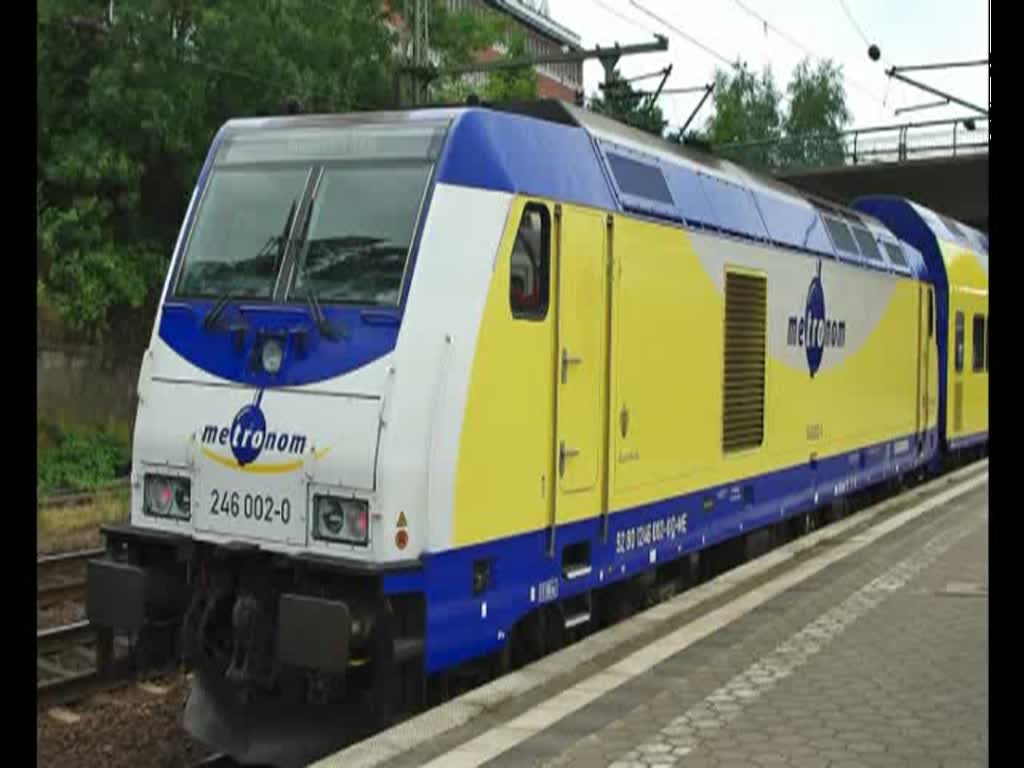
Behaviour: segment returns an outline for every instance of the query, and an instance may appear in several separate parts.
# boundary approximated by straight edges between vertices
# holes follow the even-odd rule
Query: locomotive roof
[[[310,115],[232,120],[223,129],[228,133],[265,128],[336,126],[399,122],[408,123],[440,121],[450,124],[449,137],[438,161],[438,181],[503,190],[636,213],[761,242],[769,242],[871,268],[924,277],[926,268],[920,253],[865,210],[856,210],[802,193],[788,184],[715,156],[635,129],[605,116],[560,101],[540,100],[487,106],[440,107],[343,115]],[[921,216],[943,228],[943,236],[987,253],[987,237],[973,229],[914,204]]]

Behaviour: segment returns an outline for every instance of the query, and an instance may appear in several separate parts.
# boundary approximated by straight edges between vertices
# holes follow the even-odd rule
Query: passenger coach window
[[[550,218],[547,207],[532,203],[525,207],[516,236],[511,255],[510,274],[510,305],[514,318],[539,320],[546,317],[549,300],[550,241]]]
[[[955,318],[955,366],[956,372],[962,372],[964,361],[964,316],[962,312],[957,312]]]
[[[972,348],[973,354],[973,371],[977,372],[985,369],[985,316],[976,314],[973,318]]]

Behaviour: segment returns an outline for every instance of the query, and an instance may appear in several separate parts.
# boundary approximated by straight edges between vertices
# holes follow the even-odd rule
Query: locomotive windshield
[[[226,297],[301,302],[313,295],[322,302],[393,306],[399,301],[412,240],[430,176],[445,133],[444,125],[406,123],[399,125],[355,125],[249,129],[227,134],[220,147],[189,235],[175,290],[176,297],[222,298]]]

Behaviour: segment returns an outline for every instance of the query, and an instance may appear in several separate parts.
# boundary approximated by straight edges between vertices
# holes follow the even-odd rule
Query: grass
[[[124,521],[128,517],[130,489],[126,488],[100,493],[91,503],[79,506],[51,507],[42,506],[37,509],[37,549],[40,553],[62,551],[101,545],[99,529],[103,523]]]

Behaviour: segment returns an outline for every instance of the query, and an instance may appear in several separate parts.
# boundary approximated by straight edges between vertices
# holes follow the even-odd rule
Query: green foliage
[[[611,79],[606,85],[603,96],[594,96],[589,103],[589,107],[592,111],[606,115],[624,123],[656,135],[660,137],[667,123],[660,108],[644,93],[636,91],[630,83],[626,82],[616,70]]]
[[[507,52],[504,58],[515,58],[527,55],[525,36],[518,30],[514,30],[505,18],[484,8],[477,14],[447,12],[442,4],[435,12],[431,20],[431,43],[439,49],[441,60],[438,67],[466,66],[472,63],[475,55],[501,42],[505,43]],[[488,102],[516,101],[537,98],[537,73],[531,66],[517,69],[443,78],[432,85],[431,95],[434,100],[446,103],[464,103],[469,96],[474,95]]]
[[[755,75],[743,61],[738,63],[738,72],[731,74],[720,69],[716,71],[713,95],[715,112],[707,122],[705,130],[706,138],[713,144],[777,139],[781,134],[781,96],[775,84],[773,75],[769,69],[765,69],[760,76]]]
[[[37,455],[37,492],[41,495],[65,491],[81,490],[107,484],[128,473],[130,466],[130,452],[127,443],[105,432],[58,431],[49,437],[50,447],[42,449]]]
[[[54,309],[69,327],[93,338],[108,331],[115,308],[141,307],[158,292],[193,184],[212,137],[230,117],[282,112],[288,100],[297,99],[307,111],[343,111],[384,107],[390,98],[393,69],[392,39],[376,3],[365,0],[332,0],[330,14],[317,2],[226,0],[198,5],[187,0],[119,0],[113,25],[88,0],[52,0],[39,8],[37,43],[37,93],[39,124],[37,159],[37,299]]]
[[[844,148],[841,133],[853,117],[846,105],[841,68],[830,61],[823,61],[813,68],[808,60],[804,60],[797,68],[787,90],[789,105],[783,126],[787,139],[783,147],[783,162],[788,165],[821,166],[843,164]]]
[[[714,146],[757,143],[753,146],[731,151],[730,156],[738,162],[772,169],[797,166],[817,166],[841,163],[843,158],[842,130],[848,125],[851,115],[846,105],[842,69],[826,59],[814,66],[806,59],[798,65],[786,90],[786,105],[770,70],[766,69],[757,77],[742,60],[734,74],[718,70],[715,78],[714,113],[707,121],[700,137]]]
[[[376,0],[220,0],[200,4],[187,0],[117,0],[113,24],[107,17],[107,4],[88,0],[49,0],[39,4],[37,34],[37,300],[48,317],[53,316],[79,337],[96,342],[117,326],[119,338],[126,330],[147,327],[196,177],[214,134],[229,118],[282,113],[293,100],[306,112],[339,112],[386,108],[394,104],[397,67],[408,55],[411,2],[390,3],[407,21],[402,41],[387,26],[383,3]],[[507,20],[492,12],[449,12],[445,0],[431,0],[430,41],[440,67],[470,63],[475,53],[508,36]],[[488,99],[525,98],[536,92],[536,77],[530,69],[483,78],[475,90]],[[447,85],[466,94],[472,89],[461,81]]]
[[[440,67],[464,66],[472,63],[475,54],[490,47],[505,37],[508,24],[504,18],[489,9],[482,7],[476,13],[449,11],[445,0],[432,0],[430,24],[430,44],[440,59],[436,64]],[[405,18],[412,18],[410,9]],[[411,7],[413,0],[407,0],[407,5]]]
[[[483,96],[485,100],[490,102],[519,101],[530,100],[536,98],[537,92],[537,79],[536,70],[532,67],[522,67],[517,69],[499,70],[488,74]],[[525,36],[520,31],[510,36],[507,58],[513,59],[527,55]]]

